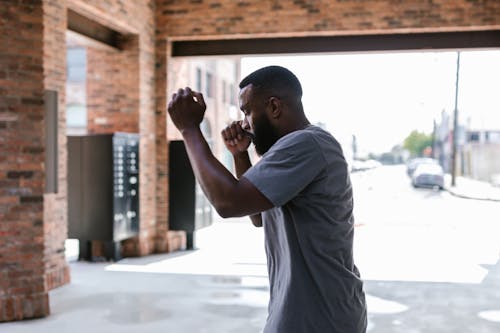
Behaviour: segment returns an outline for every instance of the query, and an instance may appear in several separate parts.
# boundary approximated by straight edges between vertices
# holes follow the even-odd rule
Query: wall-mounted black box
[[[115,133],[113,134],[77,135],[68,136],[68,238],[75,238],[80,240],[80,259],[91,260],[90,241],[103,241],[105,245],[105,259],[120,259],[120,241],[137,235],[139,230],[139,134]]]

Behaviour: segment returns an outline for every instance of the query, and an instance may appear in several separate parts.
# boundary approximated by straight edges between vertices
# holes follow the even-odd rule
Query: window
[[[66,108],[66,119],[67,127],[70,128],[82,128],[82,129],[86,128],[87,124],[87,113],[86,106],[84,105],[76,105],[72,104],[74,105],[68,105]]]
[[[67,80],[70,82],[84,82],[86,79],[86,52],[85,48],[67,48]]]
[[[206,75],[206,93],[207,97],[213,97],[213,78],[212,74],[207,72]]]
[[[236,96],[236,89],[233,83],[229,86],[230,90],[230,100],[229,102],[233,105],[237,105]]]
[[[201,92],[202,90],[202,72],[200,68],[196,68],[196,90],[197,92]]]
[[[480,140],[480,136],[479,132],[469,132],[469,140],[467,141],[472,142],[479,142]]]
[[[67,71],[66,94],[66,124],[68,132],[72,134],[81,133],[85,133],[87,126],[86,88],[87,74],[87,68],[86,49],[81,47],[72,47],[66,49],[67,55]]]
[[[225,104],[227,101],[226,96],[227,98],[226,93],[226,84],[225,80],[222,80],[222,102]]]
[[[498,131],[488,131],[490,132],[486,132],[486,134],[487,142],[494,143],[500,143],[500,132]]]

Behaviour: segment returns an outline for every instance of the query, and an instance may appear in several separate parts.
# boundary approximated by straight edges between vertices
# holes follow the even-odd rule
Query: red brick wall
[[[43,76],[43,21],[41,1],[8,1],[0,6],[0,200],[0,321],[44,316],[49,313],[47,290],[44,280],[44,177],[44,117],[43,94],[44,87]]]
[[[225,35],[229,38],[233,35],[265,36],[271,34],[295,36],[327,34],[327,35],[387,32],[455,31],[460,30],[483,29],[500,25],[500,2],[496,0],[437,0],[431,1],[409,0],[283,0],[262,1],[256,0],[216,0],[212,1],[196,0],[190,1],[172,0],[157,2],[157,27],[162,37],[175,37],[196,36],[196,38],[208,38]]]
[[[137,133],[139,129],[139,80],[138,45],[136,37],[130,37],[121,44],[122,50],[87,48],[87,101],[88,129],[89,133],[99,133],[124,132]]]

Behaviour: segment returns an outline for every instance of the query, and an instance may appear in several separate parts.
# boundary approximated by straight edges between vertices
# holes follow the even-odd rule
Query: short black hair
[[[302,87],[297,77],[289,70],[280,66],[268,66],[257,70],[248,75],[240,82],[239,87],[241,89],[251,84],[261,93],[266,94],[275,94],[281,97],[290,96],[288,97],[293,97],[299,101],[302,96]]]

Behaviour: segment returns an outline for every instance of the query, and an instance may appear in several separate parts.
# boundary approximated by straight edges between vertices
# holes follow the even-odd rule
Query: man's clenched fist
[[[168,105],[168,112],[174,124],[181,132],[185,129],[199,126],[203,119],[206,108],[205,102],[201,93],[193,91],[188,87],[184,89],[179,89],[178,92],[173,94],[171,100]]]

